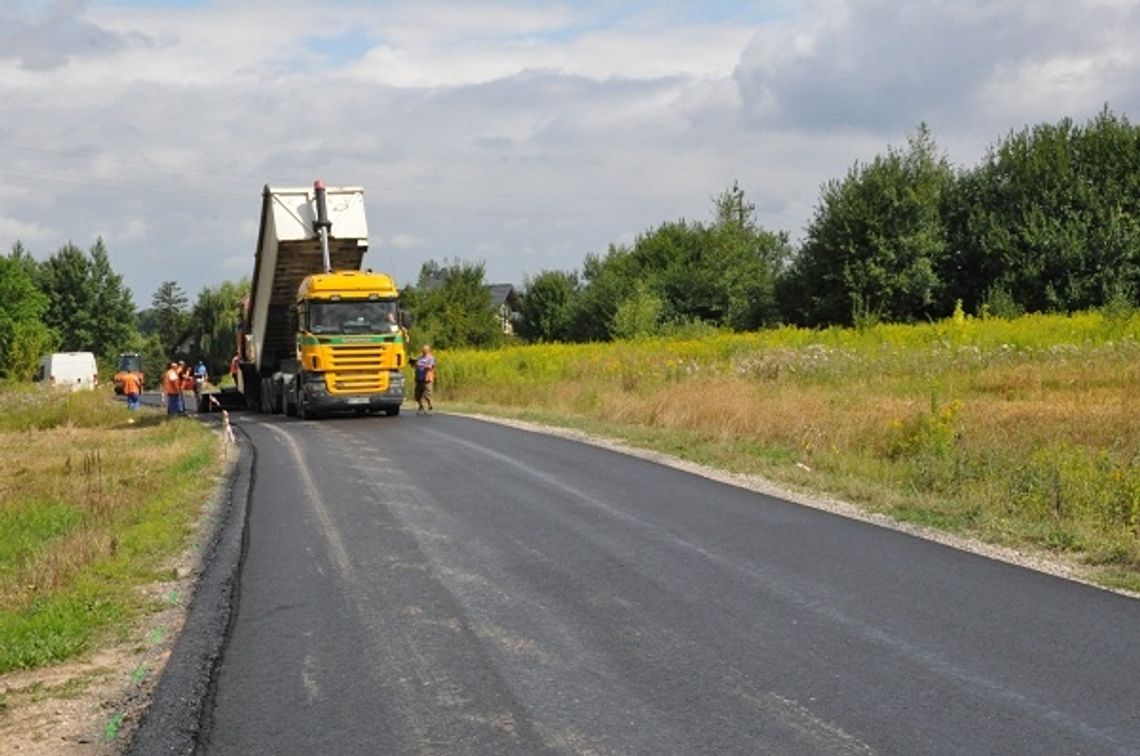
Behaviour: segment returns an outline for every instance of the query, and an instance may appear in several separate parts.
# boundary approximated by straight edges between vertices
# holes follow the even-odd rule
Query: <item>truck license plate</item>
[[[371,398],[368,397],[349,397],[346,402],[351,405],[368,404]]]

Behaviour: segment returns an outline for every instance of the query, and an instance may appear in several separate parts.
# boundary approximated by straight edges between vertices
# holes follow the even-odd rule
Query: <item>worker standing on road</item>
[[[178,362],[180,377],[180,393],[181,401],[180,414],[186,415],[186,393],[195,391],[195,381],[193,369],[183,361]]]
[[[196,405],[200,410],[202,406],[201,401],[202,392],[208,380],[208,370],[203,360],[199,359],[193,371],[193,391]]]
[[[178,364],[172,361],[163,377],[163,392],[166,403],[168,417],[182,414],[183,410],[182,382]]]
[[[421,356],[415,361],[415,397],[418,406],[417,415],[425,414],[425,402],[426,404],[426,413],[430,414],[433,410],[433,403],[432,399],[436,362],[429,345],[425,344],[421,349]]]
[[[126,399],[128,410],[134,411],[139,409],[140,403],[140,398],[142,386],[137,373],[127,371],[121,380],[123,393]]]

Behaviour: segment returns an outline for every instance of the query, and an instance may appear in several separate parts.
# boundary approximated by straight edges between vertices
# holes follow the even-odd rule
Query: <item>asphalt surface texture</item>
[[[446,414],[422,417],[406,412],[398,417],[342,417],[312,422],[245,414],[234,417],[256,452],[236,602],[196,739],[197,753],[218,754],[1140,754],[1140,602],[734,487],[590,445]]]

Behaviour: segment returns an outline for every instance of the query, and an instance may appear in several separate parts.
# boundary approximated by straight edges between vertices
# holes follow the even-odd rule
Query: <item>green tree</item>
[[[20,266],[28,275],[31,280],[36,281],[39,270],[39,264],[24,246],[20,240],[14,242],[9,255],[10,260]]]
[[[640,281],[635,284],[633,291],[624,299],[618,305],[611,322],[610,334],[612,338],[622,340],[641,338],[656,335],[660,332],[665,305],[661,297],[650,286],[647,282]]]
[[[170,355],[165,349],[158,335],[153,333],[146,336],[140,336],[133,350],[138,352],[141,356],[145,381],[147,388],[157,388],[161,386],[163,375],[168,367],[170,360]]]
[[[522,297],[519,327],[519,335],[528,340],[549,342],[573,340],[573,309],[578,290],[578,279],[576,273],[550,270],[541,272],[525,281],[525,290]]]
[[[583,263],[582,277],[583,285],[571,308],[571,330],[577,341],[609,341],[612,337],[612,324],[621,302],[629,295],[637,278],[639,270],[630,250],[623,246],[611,246],[606,255],[588,254]]]
[[[415,322],[412,335],[416,344],[430,343],[444,349],[466,346],[490,346],[501,341],[503,336],[491,307],[491,294],[485,282],[485,266],[481,263],[470,263],[457,260],[443,266],[432,259],[423,265],[416,286],[405,288],[403,295],[404,306],[414,314]]]
[[[188,308],[188,299],[178,283],[174,281],[163,281],[152,296],[151,309],[155,330],[166,354],[173,356],[187,331],[190,315]]]
[[[0,340],[0,375],[21,380],[29,379],[34,372],[41,355],[54,350],[59,337],[42,321],[49,305],[48,297],[38,289],[22,257],[22,248],[17,244],[10,256],[0,256]]]
[[[94,309],[91,319],[95,327],[95,337],[92,343],[91,350],[109,361],[136,341],[135,312],[130,290],[124,285],[123,278],[113,270],[103,240],[99,237],[90,250],[90,284],[94,291]]]
[[[1042,311],[1086,309],[1124,298],[1136,303],[1140,288],[1140,129],[1107,108],[1082,127],[1067,119],[1013,132],[990,150],[982,164],[962,176],[947,213],[953,249],[941,273],[948,284],[949,298],[960,298],[973,310],[990,301],[1005,302],[1020,310]]]
[[[642,269],[659,271],[660,291],[668,307],[667,318],[675,322],[700,322],[736,330],[756,329],[776,318],[775,281],[789,250],[786,234],[767,231],[756,222],[754,206],[746,202],[743,191],[735,186],[714,199],[715,222],[711,225],[680,222],[663,225],[653,233],[638,239],[633,256],[642,260]],[[667,251],[653,250],[663,244]]]
[[[249,293],[250,283],[247,278],[237,282],[224,282],[215,287],[206,287],[199,294],[191,315],[194,337],[200,353],[197,357],[204,359],[211,375],[218,376],[228,370],[230,360],[236,348],[236,334],[240,318],[239,307],[242,298]]]
[[[91,351],[104,360],[112,360],[118,351],[127,347],[135,338],[135,315],[130,292],[123,284],[122,277],[113,271],[103,240],[98,238],[88,254],[69,242],[37,267],[37,283],[49,300],[49,308],[44,317],[45,323],[60,335],[60,349],[68,351]]]
[[[938,273],[949,248],[947,228],[943,218],[943,207],[956,179],[946,159],[939,154],[928,128],[922,124],[903,150],[892,148],[868,164],[855,163],[844,179],[827,182],[800,251],[780,283],[781,310],[789,319],[808,325],[851,324],[870,318],[906,322],[939,314],[943,286]]]
[[[754,329],[776,319],[775,279],[788,253],[787,235],[764,230],[756,221],[754,207],[745,200],[744,193],[736,184],[714,199],[714,221],[710,225],[682,220],[666,223],[637,237],[631,247],[611,247],[605,256],[588,255],[583,266],[583,286],[574,309],[574,333],[585,339],[604,340],[614,334],[628,332],[631,321],[640,322],[639,331],[645,331],[647,313],[654,311],[657,326],[697,322],[740,330]]]
[[[96,324],[95,319],[96,293],[92,284],[91,261],[82,250],[69,242],[39,266],[39,287],[49,298],[49,307],[44,316],[44,322],[60,336],[59,347],[65,351],[92,351],[96,340]]]

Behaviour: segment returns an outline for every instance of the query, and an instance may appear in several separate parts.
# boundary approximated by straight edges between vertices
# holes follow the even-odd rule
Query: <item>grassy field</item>
[[[218,477],[220,448],[215,435],[199,423],[181,420],[167,422],[158,410],[145,408],[134,415],[103,391],[63,394],[12,386],[0,389],[0,673],[22,668],[32,668],[69,658],[124,632],[134,618],[149,608],[138,587],[169,577],[163,566],[182,549]]]
[[[1104,584],[1140,590],[1140,317],[1131,313],[1025,317],[1014,320],[969,318],[960,313],[944,322],[816,331],[788,328],[753,334],[698,333],[688,337],[611,344],[518,346],[495,351],[454,351],[441,354],[437,391],[444,403],[595,431],[732,471],[761,474],[777,482],[833,495],[895,517],[1014,546],[1032,546],[1086,562]]]

